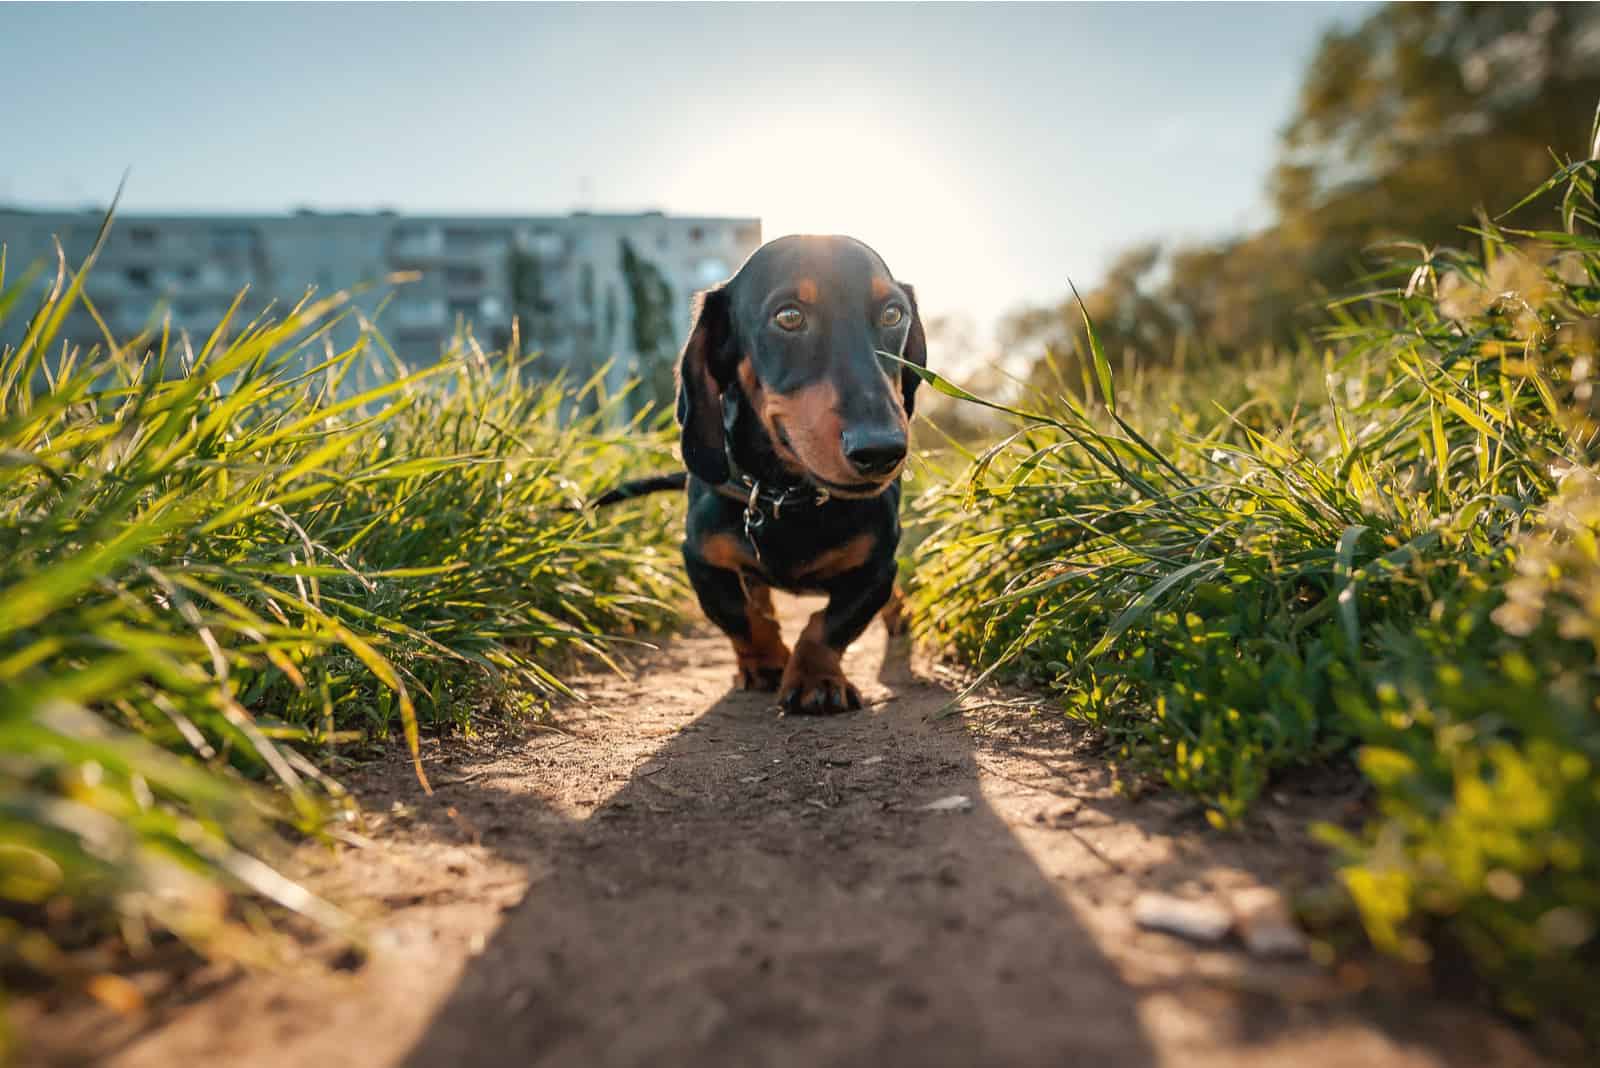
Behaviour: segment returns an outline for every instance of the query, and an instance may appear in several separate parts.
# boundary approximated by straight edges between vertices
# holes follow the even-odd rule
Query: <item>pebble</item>
[[[1227,910],[1210,901],[1190,901],[1163,894],[1147,893],[1140,895],[1134,906],[1134,920],[1140,927],[1177,935],[1197,942],[1216,943],[1226,937],[1233,925],[1233,919]]]
[[[1287,904],[1277,891],[1268,887],[1255,887],[1236,893],[1231,900],[1234,925],[1248,952],[1257,957],[1302,957],[1308,950],[1307,939],[1296,923]]]

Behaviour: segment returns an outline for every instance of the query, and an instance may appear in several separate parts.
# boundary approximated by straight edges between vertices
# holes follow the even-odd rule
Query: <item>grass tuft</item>
[[[1066,713],[1098,726],[1127,773],[1153,776],[1204,801],[1218,827],[1239,824],[1273,776],[1352,751],[1377,798],[1369,824],[1355,833],[1324,829],[1344,856],[1343,880],[1378,947],[1420,962],[1447,945],[1465,949],[1511,1010],[1573,1021],[1600,1036],[1600,795],[1593,773],[1600,751],[1600,483],[1595,470],[1600,358],[1600,246],[1594,161],[1566,165],[1537,195],[1563,197],[1567,230],[1528,233],[1485,222],[1473,251],[1404,249],[1363,295],[1336,304],[1325,350],[1267,354],[1243,364],[1212,363],[1113,387],[1109,362],[1086,319],[1099,396],[1066,381],[1027,400],[1015,433],[918,501],[914,601],[925,638],[978,666],[1030,678],[1053,691]]]
[[[483,712],[531,707],[567,691],[558,673],[576,653],[604,657],[610,642],[669,624],[683,592],[661,503],[640,502],[589,514],[574,508],[617,479],[670,463],[670,435],[642,415],[623,426],[622,397],[604,397],[599,382],[568,383],[517,351],[487,354],[466,336],[433,365],[406,368],[368,322],[348,349],[331,343],[347,295],[307,300],[280,316],[239,322],[239,304],[213,336],[193,341],[162,324],[144,337],[83,347],[56,342],[75,305],[101,320],[64,262],[17,348],[0,352],[0,943],[10,966],[58,974],[72,967],[60,943],[113,931],[131,948],[171,933],[208,952],[242,952],[249,942],[243,901],[259,898],[333,925],[339,914],[273,869],[274,827],[314,833],[352,810],[343,790],[321,771],[345,745],[399,734],[415,754],[421,728],[468,729]],[[0,266],[0,316],[18,313],[32,278],[7,284]]]

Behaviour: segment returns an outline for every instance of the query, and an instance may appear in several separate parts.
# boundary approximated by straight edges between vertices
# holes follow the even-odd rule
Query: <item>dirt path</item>
[[[425,800],[400,761],[356,780],[376,818],[364,837],[302,854],[312,884],[373,923],[373,953],[363,965],[329,970],[315,944],[280,972],[245,976],[216,967],[152,996],[153,1011],[138,1022],[60,1006],[22,1021],[33,1061],[127,1066],[454,1065],[1340,1065],[1533,1064],[1519,1039],[1487,1016],[1407,986],[1388,968],[1327,973],[1308,963],[1263,964],[1234,947],[1201,948],[1133,927],[1130,906],[1141,889],[1203,895],[1259,882],[1293,889],[1320,863],[1294,829],[1308,812],[1331,812],[1346,801],[1328,794],[1278,798],[1266,828],[1237,836],[1214,834],[1184,805],[1165,799],[1130,804],[1113,796],[1100,760],[1071,732],[1016,733],[1019,717],[931,717],[950,697],[926,668],[913,669],[876,626],[846,660],[870,704],[865,712],[828,719],[778,718],[762,697],[730,692],[731,655],[722,639],[700,631],[637,659],[636,676],[586,679],[591,705],[562,717],[560,730],[445,749],[429,762],[439,799]],[[974,803],[968,811],[920,811],[920,805],[961,793]],[[793,633],[804,610],[789,602],[785,630]]]

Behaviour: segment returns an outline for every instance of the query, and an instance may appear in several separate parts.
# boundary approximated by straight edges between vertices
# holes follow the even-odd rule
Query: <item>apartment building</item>
[[[303,211],[288,215],[119,215],[85,288],[119,340],[169,316],[173,327],[201,337],[213,331],[237,293],[248,286],[247,310],[291,306],[313,288],[323,294],[352,287],[367,287],[354,301],[407,361],[419,364],[437,356],[459,327],[467,324],[485,349],[506,346],[516,317],[525,349],[542,348],[551,362],[585,375],[614,357],[612,386],[636,374],[656,375],[687,334],[691,294],[728,276],[761,242],[759,219],[578,212],[560,216],[412,216],[393,213],[327,213]],[[89,253],[101,221],[100,213],[38,212],[0,207],[0,245],[5,245],[11,278],[32,262],[47,265],[40,288],[54,275],[56,240],[74,267]],[[69,338],[94,342],[100,331],[81,311],[66,325]],[[25,323],[16,316],[0,327],[0,344],[18,342]],[[417,280],[394,286],[385,281],[399,272],[415,272]],[[353,321],[341,327],[337,342],[355,337]]]

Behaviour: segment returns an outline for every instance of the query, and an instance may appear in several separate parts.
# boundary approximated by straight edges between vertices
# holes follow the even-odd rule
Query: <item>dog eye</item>
[[[884,307],[880,313],[879,320],[880,327],[890,328],[899,325],[905,317],[904,309],[894,303]]]
[[[778,311],[773,320],[783,329],[791,332],[800,330],[805,324],[805,317],[801,310],[792,306],[786,306]]]

